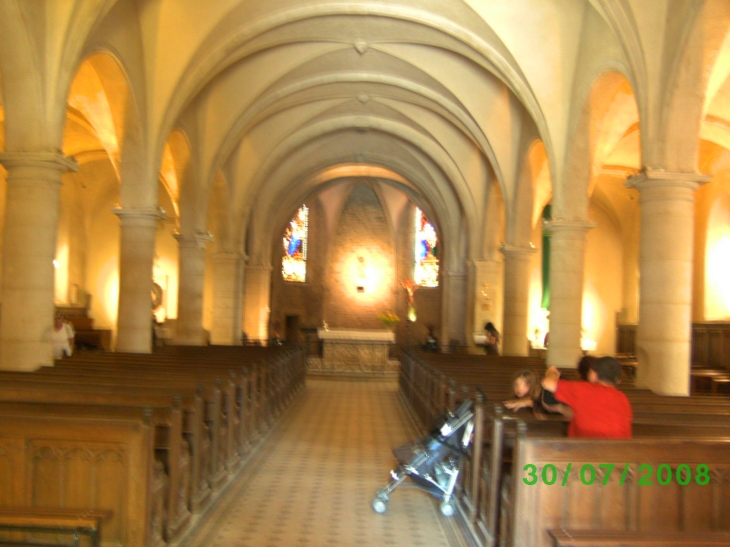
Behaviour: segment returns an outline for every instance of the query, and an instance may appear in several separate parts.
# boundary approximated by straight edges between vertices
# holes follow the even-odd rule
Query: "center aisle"
[[[455,524],[440,515],[436,499],[418,490],[400,487],[393,493],[387,513],[379,515],[372,510],[370,503],[377,489],[387,485],[390,470],[395,463],[392,448],[412,440],[415,434],[398,396],[398,386],[395,380],[368,380],[322,379],[309,377],[305,392],[292,406],[250,463],[242,478],[228,492],[186,547],[247,547],[393,546],[457,547],[461,544],[455,531]]]

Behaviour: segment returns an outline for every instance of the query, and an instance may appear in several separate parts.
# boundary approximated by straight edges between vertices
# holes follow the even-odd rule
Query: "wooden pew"
[[[647,532],[607,530],[551,530],[550,535],[554,542],[554,547],[725,547],[730,545],[730,533],[718,532],[661,532],[657,531]]]
[[[504,521],[507,525],[508,546],[550,547],[553,543],[548,532],[558,528],[594,530],[608,529],[649,532],[679,532],[730,531],[727,515],[730,511],[730,492],[726,479],[730,470],[730,439],[685,440],[674,438],[619,440],[579,439],[530,439],[524,429],[520,427],[508,492],[509,503],[502,507],[508,512]],[[672,480],[666,485],[660,484],[656,474],[649,476],[645,464],[652,465],[655,471],[662,465],[664,480],[671,468]],[[678,484],[676,474],[679,465],[687,465],[693,475],[686,486]],[[535,466],[538,479],[533,486],[524,482],[532,482],[524,468],[529,465]],[[590,473],[585,473],[582,480],[579,476],[583,465],[591,465],[597,472],[591,485]],[[556,469],[555,484],[548,485],[540,478],[544,469],[548,480],[552,480],[552,469]],[[606,476],[600,464],[615,464],[615,471]],[[705,481],[699,465],[707,465],[707,485],[698,484]],[[570,462],[571,468],[565,486],[561,486]],[[641,484],[648,477],[652,484]]]
[[[201,512],[210,500],[215,474],[220,431],[220,413],[221,397],[220,388],[213,386],[201,386],[195,382],[163,377],[152,381],[148,378],[85,374],[67,375],[51,369],[44,369],[38,372],[28,373],[0,372],[0,383],[18,386],[22,395],[22,386],[40,385],[60,391],[83,386],[88,391],[98,390],[106,394],[121,390],[122,397],[143,390],[152,390],[152,394],[174,396],[182,393],[185,395],[186,409],[183,422],[183,431],[192,453],[191,460],[191,509],[195,512]]]
[[[155,428],[155,450],[157,458],[163,464],[168,480],[168,494],[165,501],[164,537],[168,541],[176,537],[188,524],[191,516],[189,509],[200,494],[195,491],[195,477],[192,466],[190,443],[184,436],[183,421],[202,421],[202,405],[199,396],[189,396],[184,399],[179,395],[142,392],[136,388],[132,390],[114,389],[104,391],[93,385],[90,390],[78,385],[61,386],[57,384],[48,385],[27,383],[21,384],[6,382],[0,383],[0,402],[29,402],[41,404],[51,403],[75,405],[82,401],[86,404],[110,406],[125,406],[157,409],[153,415]]]
[[[467,456],[462,477],[464,486],[459,499],[460,508],[470,534],[481,545],[495,545],[499,537],[498,515],[509,513],[510,500],[501,500],[503,463],[513,461],[510,452],[514,445],[519,418],[499,405],[490,404],[485,411],[477,396],[474,447],[471,457]],[[678,434],[688,437],[730,438],[730,408],[725,402],[710,398],[700,398],[695,406],[688,398],[660,397],[646,391],[629,388],[635,409],[634,432],[637,437],[665,437]],[[426,429],[434,417],[448,408],[453,409],[460,398],[476,396],[474,386],[468,387],[445,375],[440,367],[430,366],[417,359],[409,359],[405,356],[400,378],[402,392],[419,416]],[[536,420],[529,409],[516,413],[527,419],[523,426],[532,437],[560,440],[565,436],[567,420],[559,416],[550,416],[544,421]],[[452,366],[449,370],[460,380],[472,380],[476,376],[490,380],[496,376],[505,387],[511,385],[512,371],[505,372],[505,368],[486,365],[480,371],[470,367]],[[504,391],[497,388],[496,392],[499,396]]]
[[[110,511],[112,515],[104,530],[102,546],[155,547],[163,545],[160,506],[167,480],[160,465],[155,465],[154,444],[154,411],[125,407],[98,407],[87,405],[65,405],[22,403],[0,403],[0,483],[0,505],[9,508],[57,508],[70,507]]]
[[[177,539],[191,517],[188,508],[201,510],[212,492],[222,490],[240,466],[244,455],[265,432],[285,406],[304,385],[306,365],[299,351],[258,351],[266,348],[247,348],[243,351],[207,350],[151,356],[135,354],[76,354],[82,357],[58,361],[57,366],[32,373],[0,372],[0,406],[10,404],[1,401],[36,401],[23,407],[42,413],[51,405],[63,406],[66,410],[77,408],[79,400],[99,406],[86,406],[89,419],[122,406],[139,411],[144,406],[154,407],[152,414],[154,434],[153,441],[159,460],[153,465],[154,501],[149,526],[153,536],[147,543],[119,544],[149,547]],[[189,443],[192,461],[185,464]]]
[[[67,535],[74,543],[74,547],[78,546],[82,536],[88,536],[90,547],[101,547],[102,523],[110,519],[112,515],[111,511],[86,510],[74,509],[42,509],[30,507],[18,507],[14,508],[0,508],[0,542],[6,542],[9,538],[19,542],[18,533],[33,544],[37,544],[34,538],[28,538],[26,533],[41,534]],[[6,538],[4,532],[9,532],[14,535]]]

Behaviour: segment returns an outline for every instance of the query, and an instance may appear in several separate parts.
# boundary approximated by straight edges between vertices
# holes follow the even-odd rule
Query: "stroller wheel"
[[[386,512],[387,508],[387,501],[379,497],[375,497],[371,503],[373,510],[377,513],[382,514]]]
[[[445,502],[447,501],[440,503],[440,510],[443,516],[450,517],[454,515],[455,511],[455,506],[450,502]]]

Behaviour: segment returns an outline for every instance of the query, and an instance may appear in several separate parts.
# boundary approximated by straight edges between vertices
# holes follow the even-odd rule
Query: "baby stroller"
[[[441,513],[445,516],[452,516],[455,512],[455,506],[453,502],[453,494],[461,468],[463,457],[471,441],[474,424],[471,400],[466,399],[454,413],[448,412],[436,425],[432,433],[420,441],[402,446],[392,451],[400,463],[397,468],[391,471],[392,480],[385,488],[378,490],[372,502],[373,509],[378,513],[385,513],[392,491],[409,476],[418,488],[442,500],[440,506]]]

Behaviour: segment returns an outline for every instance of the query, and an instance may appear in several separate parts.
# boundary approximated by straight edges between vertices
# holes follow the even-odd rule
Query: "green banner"
[[[545,309],[549,309],[550,305],[550,233],[543,228],[542,233],[542,291],[541,308]],[[549,221],[551,218],[551,207],[548,203],[544,208],[542,217],[544,221]]]

